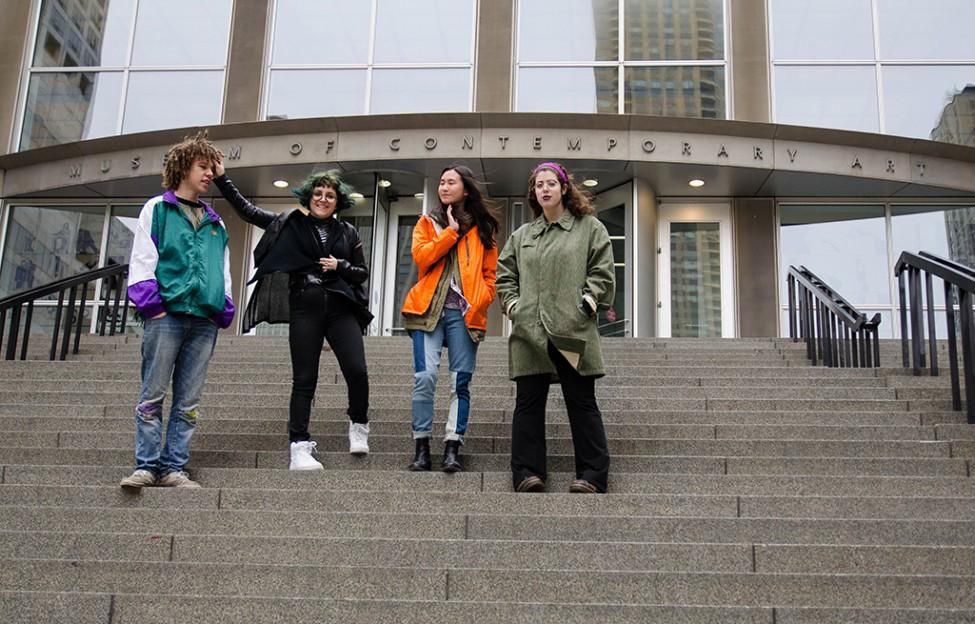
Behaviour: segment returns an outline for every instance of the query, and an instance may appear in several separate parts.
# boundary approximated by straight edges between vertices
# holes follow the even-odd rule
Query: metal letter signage
[[[926,165],[926,163],[922,161],[919,161],[916,165],[919,171],[919,177],[924,177],[925,173]]]
[[[581,137],[567,137],[567,146],[568,150],[573,150],[577,151],[581,149]]]
[[[240,159],[241,153],[241,146],[239,144],[231,146],[228,150],[227,155],[227,160],[236,160]]]
[[[647,153],[651,153],[655,151],[655,144],[651,139],[647,139],[643,141],[642,146],[643,151]]]
[[[791,149],[787,149],[787,154],[789,155],[790,161],[791,162],[795,162],[796,157],[798,152],[798,148],[793,148]]]
[[[503,151],[506,147],[506,142],[507,142],[509,138],[507,135],[503,135],[498,137],[500,142],[501,142],[501,148]]]
[[[103,159],[100,165],[100,169],[101,173],[106,173],[111,170],[112,162],[110,159]]]
[[[464,138],[462,148],[463,149],[473,150],[474,146],[474,137],[471,135],[465,135]]]
[[[691,144],[688,142],[683,142],[682,145],[682,155],[689,156],[691,156]]]
[[[729,155],[726,149],[725,145],[722,144],[719,149],[717,156],[718,158],[723,157],[729,158]]]
[[[762,147],[758,146],[754,146],[754,160],[764,160],[763,157],[763,151]]]
[[[289,148],[289,152],[294,156],[298,155],[302,152],[303,148],[302,144],[297,142],[292,144]]]
[[[326,143],[326,148],[325,153],[327,154],[331,152],[334,147],[336,141],[332,140],[328,140]]]
[[[616,138],[610,137],[607,140],[607,151],[612,151],[612,149],[616,147],[618,143]]]
[[[397,151],[401,148],[399,147],[400,139],[398,138],[394,138],[389,141],[389,148],[393,151]]]
[[[437,148],[437,139],[433,137],[427,137],[424,142],[424,146],[428,151]]]
[[[886,171],[889,173],[895,173],[895,164],[893,160],[889,159],[887,161],[887,166]]]
[[[535,136],[533,139],[533,149],[536,150],[541,150],[542,137],[540,136]]]
[[[135,156],[131,159],[130,164],[130,166],[132,170],[138,169],[141,165],[141,156]]]
[[[82,164],[77,164],[69,166],[68,171],[68,176],[71,178],[76,178],[81,176],[82,170]]]
[[[851,169],[856,169],[858,168],[862,170],[863,167],[861,162],[859,158],[859,156],[855,156],[854,160],[851,166]]]

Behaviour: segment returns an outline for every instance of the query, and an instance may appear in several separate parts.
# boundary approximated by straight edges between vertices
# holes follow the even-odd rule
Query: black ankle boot
[[[430,442],[429,438],[415,439],[415,455],[413,460],[409,467],[409,471],[427,471],[431,470]]]
[[[459,455],[461,442],[452,440],[446,442],[442,464],[442,470],[448,473],[459,472],[463,470]]]

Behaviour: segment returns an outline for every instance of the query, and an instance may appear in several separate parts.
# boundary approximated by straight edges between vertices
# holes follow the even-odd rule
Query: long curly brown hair
[[[579,189],[575,182],[572,174],[559,163],[549,161],[538,165],[532,172],[529,180],[527,198],[535,218],[542,214],[543,210],[537,199],[534,188],[537,174],[542,171],[549,171],[555,174],[561,183],[564,207],[577,217],[595,214],[595,209],[591,195],[587,192]]]
[[[212,164],[223,159],[223,154],[208,138],[208,131],[204,129],[195,135],[188,135],[179,143],[175,145],[166,152],[162,183],[163,188],[176,190],[181,182],[197,159],[202,159]]]

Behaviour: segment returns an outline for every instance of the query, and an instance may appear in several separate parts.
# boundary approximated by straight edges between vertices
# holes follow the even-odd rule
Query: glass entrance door
[[[401,197],[389,211],[385,274],[387,278],[384,287],[384,301],[390,305],[383,305],[382,335],[393,335],[403,333],[402,317],[400,313],[407,292],[417,281],[417,268],[413,260],[411,251],[413,230],[422,211],[422,199]]]
[[[732,269],[730,205],[722,204],[672,204],[662,203],[660,207],[660,223],[658,231],[658,313],[658,337],[734,337],[735,333]]]

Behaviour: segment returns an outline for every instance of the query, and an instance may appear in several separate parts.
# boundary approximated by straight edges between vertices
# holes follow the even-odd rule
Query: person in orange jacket
[[[470,409],[470,383],[475,367],[477,345],[484,339],[487,323],[487,309],[496,297],[495,285],[498,255],[498,248],[495,240],[499,225],[491,204],[484,199],[480,184],[469,167],[453,164],[442,172],[438,188],[439,204],[429,215],[422,215],[414,229],[412,241],[412,255],[418,267],[418,282],[407,294],[402,310],[404,325],[412,337],[415,374],[412,398],[412,429],[416,453],[409,469],[413,471],[431,470],[430,441],[433,419],[433,403],[442,348],[446,344],[451,377],[451,395],[445,430],[445,448],[441,469],[446,472],[462,471],[459,453],[467,429]]]

